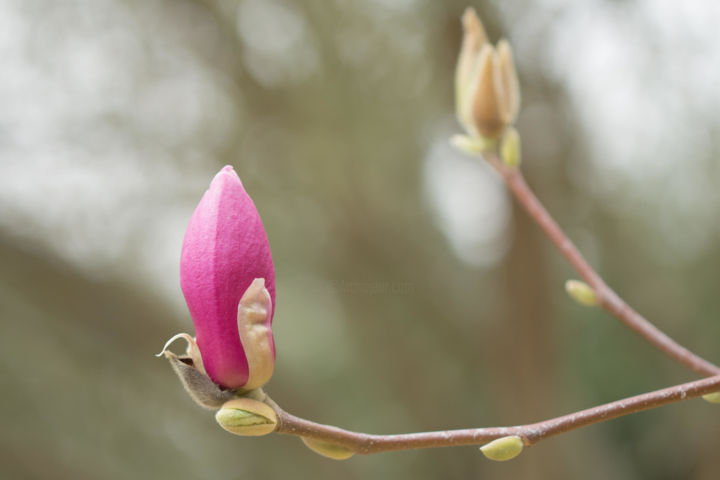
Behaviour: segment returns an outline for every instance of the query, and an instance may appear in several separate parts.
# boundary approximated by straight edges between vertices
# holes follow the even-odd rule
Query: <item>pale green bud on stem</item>
[[[321,440],[315,439],[313,438],[301,437],[304,444],[310,449],[324,457],[337,460],[344,460],[353,456],[356,452],[346,447]]]
[[[513,168],[519,167],[521,160],[521,143],[519,134],[514,127],[510,126],[505,131],[502,138],[500,146],[500,156],[504,164]]]
[[[565,288],[569,296],[579,303],[585,306],[596,306],[599,304],[599,300],[595,291],[586,283],[578,280],[568,280],[565,284]]]
[[[274,431],[277,425],[277,416],[272,408],[268,405],[262,402],[248,398],[238,398],[226,402],[218,411],[215,416],[216,421],[222,428],[231,433],[242,436],[260,436],[268,434]]]
[[[471,155],[479,155],[489,151],[495,150],[497,143],[496,139],[485,137],[476,137],[459,134],[451,136],[450,142],[453,147],[462,152]]]
[[[715,403],[720,404],[720,392],[714,392],[716,393],[712,393],[701,396],[704,400],[710,403]]]
[[[490,44],[481,22],[473,8],[467,8],[462,17],[464,35],[455,73],[456,111],[460,123],[470,136],[478,136],[497,139],[502,133],[505,127],[514,124],[520,105],[520,90],[511,47],[507,41],[501,39],[496,48]]]
[[[481,452],[489,459],[497,461],[506,461],[515,457],[521,453],[524,447],[522,439],[518,436],[507,436],[495,440],[481,447],[480,448]]]

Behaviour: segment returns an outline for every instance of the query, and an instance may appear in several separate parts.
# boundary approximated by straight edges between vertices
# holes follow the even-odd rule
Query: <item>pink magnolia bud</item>
[[[214,382],[226,388],[256,389],[269,380],[274,365],[275,349],[271,328],[275,302],[275,274],[269,244],[260,216],[237,175],[231,166],[225,166],[215,177],[191,217],[182,247],[180,271],[181,286],[195,326],[197,342],[205,371]]]

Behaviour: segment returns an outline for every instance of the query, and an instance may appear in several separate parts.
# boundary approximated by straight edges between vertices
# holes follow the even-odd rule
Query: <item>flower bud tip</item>
[[[586,306],[597,306],[599,303],[596,292],[586,283],[578,280],[568,280],[565,284],[565,288],[569,296],[579,303]]]
[[[522,439],[518,436],[507,436],[495,440],[479,448],[487,458],[497,461],[507,461],[517,456],[522,452],[524,445]]]

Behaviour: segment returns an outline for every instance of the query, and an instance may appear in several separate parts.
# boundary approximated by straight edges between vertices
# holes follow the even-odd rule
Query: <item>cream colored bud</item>
[[[355,451],[343,446],[312,438],[301,437],[304,444],[309,448],[320,455],[331,459],[340,460],[344,460],[352,457],[355,453]]]
[[[716,403],[720,404],[720,392],[714,392],[716,393],[712,393],[701,396],[704,400],[710,403]]]
[[[500,155],[503,163],[511,167],[515,168],[519,167],[521,160],[521,143],[519,134],[514,127],[508,127],[503,134],[500,146]]]
[[[222,428],[231,433],[242,436],[260,436],[268,434],[274,431],[277,425],[277,417],[273,409],[268,405],[260,401],[248,398],[238,398],[226,402],[218,411],[215,416],[216,421]]]
[[[586,283],[578,280],[568,280],[565,284],[565,288],[570,297],[579,303],[586,306],[597,306],[599,302],[596,292]]]
[[[479,448],[487,458],[497,461],[507,461],[517,456],[522,452],[524,445],[522,439],[518,436],[507,436],[495,440]]]
[[[511,47],[507,41],[503,40],[498,44],[497,49],[490,44],[480,21],[473,9],[466,9],[462,19],[464,36],[455,74],[456,110],[459,121],[470,136],[497,139],[502,133],[505,127],[513,124],[517,116],[520,104],[520,90]]]

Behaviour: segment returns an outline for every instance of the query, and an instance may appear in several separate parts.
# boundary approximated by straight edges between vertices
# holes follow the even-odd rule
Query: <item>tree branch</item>
[[[544,207],[527,184],[519,169],[507,166],[501,162],[496,153],[485,153],[485,158],[501,175],[518,202],[545,233],[583,279],[593,288],[600,302],[600,306],[613,315],[624,324],[658,349],[681,364],[704,376],[720,375],[720,367],[700,357],[679,344],[665,334],[626,303],[616,292],[611,289],[590,265]]]
[[[663,406],[693,398],[720,390],[720,375],[628,398],[537,423],[518,426],[466,429],[390,435],[379,435],[354,432],[332,426],[320,424],[300,418],[286,412],[267,396],[266,401],[275,411],[278,418],[278,425],[274,432],[316,439],[343,446],[360,454],[369,454],[399,450],[442,447],[482,445],[495,439],[513,435],[518,435],[526,446],[530,446],[550,437],[590,425],[638,412]]]
[[[499,438],[516,435],[520,437],[525,445],[529,446],[547,438],[579,428],[638,412],[693,398],[720,390],[720,368],[686,349],[662,332],[632,308],[613,291],[590,265],[546,210],[527,184],[520,170],[504,165],[495,153],[486,153],[485,157],[500,173],[516,199],[595,292],[602,307],[651,344],[672,358],[696,372],[712,377],[628,398],[537,423],[518,426],[464,429],[392,435],[378,435],[349,431],[337,427],[317,423],[297,417],[285,411],[267,396],[266,401],[275,411],[278,418],[277,433],[293,435],[319,440],[344,447],[361,454],[369,454],[397,450],[458,446],[481,445]]]
[[[481,445],[505,436],[517,436],[521,438],[525,446],[530,446],[550,437],[600,422],[686,400],[710,393],[720,391],[720,368],[683,347],[665,334],[632,308],[604,282],[554,220],[534,194],[518,169],[504,165],[495,153],[486,153],[485,157],[498,171],[517,200],[566,258],[577,272],[594,290],[601,306],[628,327],[668,356],[698,373],[711,377],[639,395],[536,423],[518,426],[464,429],[389,435],[379,435],[356,432],[314,422],[297,417],[285,411],[267,396],[265,400],[277,413],[278,423],[275,432],[319,440],[344,447],[360,454],[368,454],[399,450],[441,447]]]

